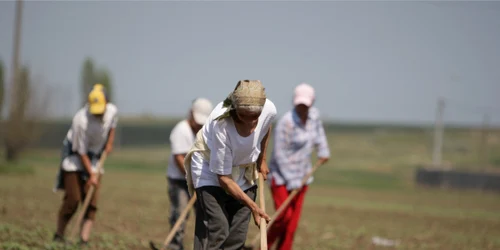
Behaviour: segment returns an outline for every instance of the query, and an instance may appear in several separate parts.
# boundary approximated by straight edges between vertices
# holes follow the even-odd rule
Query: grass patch
[[[431,160],[432,148],[432,133],[423,130],[401,131],[381,130],[375,133],[366,132],[328,132],[332,156],[331,160],[314,174],[315,180],[307,193],[294,243],[293,249],[329,250],[334,249],[385,249],[372,244],[371,239],[375,236],[400,240],[401,244],[398,249],[418,250],[429,249],[500,249],[500,215],[500,202],[498,194],[476,191],[417,188],[413,186],[414,166],[423,165]],[[148,249],[149,239],[161,244],[169,230],[169,204],[165,174],[168,163],[169,149],[166,145],[161,147],[118,148],[109,156],[104,167],[107,171],[104,177],[98,205],[98,218],[91,238],[92,244],[91,249]],[[30,176],[0,175],[0,249],[70,249],[51,242],[63,193],[53,193],[52,189],[60,158],[60,149],[54,150],[31,150],[22,156],[21,166],[7,171],[22,172],[24,168],[37,170]],[[476,137],[472,133],[451,131],[446,133],[445,151],[443,161],[466,168],[478,170]],[[192,249],[194,230],[194,216],[192,213],[187,221],[185,244],[185,249]],[[498,162],[500,151],[492,144],[488,155],[492,162]],[[271,215],[274,211],[270,191],[266,188],[266,210]],[[260,231],[250,221],[248,236],[249,240]],[[68,228],[72,227],[73,219]]]
[[[166,171],[166,166],[165,166],[161,164],[154,164],[142,162],[130,162],[114,160],[111,160],[105,164],[105,168],[108,169],[123,171],[128,171],[149,172],[157,172]]]
[[[500,156],[494,156],[496,157],[492,157],[490,161],[490,165],[491,164],[495,167],[500,168]]]
[[[316,176],[315,184],[324,186],[335,187],[346,187],[364,189],[371,189],[384,190],[399,189],[404,187],[402,180],[394,173],[383,173],[360,169],[334,169],[332,170],[325,170],[318,174]]]
[[[28,229],[8,223],[0,223],[0,249],[7,250],[27,250],[34,249],[57,250],[78,250],[82,248],[77,243],[77,241],[69,242],[65,245],[57,242],[52,242],[53,232],[51,229],[44,226],[38,226],[32,229]],[[89,246],[90,249],[137,249],[140,243],[129,238],[125,238],[118,235],[108,233],[104,233],[94,236]]]
[[[0,163],[0,174],[3,175],[33,175],[35,172],[33,165],[24,162],[14,163],[9,163],[4,162]]]

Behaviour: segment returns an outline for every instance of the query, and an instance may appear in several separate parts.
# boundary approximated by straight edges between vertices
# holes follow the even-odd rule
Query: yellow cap
[[[98,90],[103,90],[104,88],[104,86],[102,84],[98,83],[96,83],[93,87],[93,89]]]
[[[104,114],[106,107],[106,99],[105,94],[102,90],[102,89],[94,87],[94,88],[90,93],[88,97],[89,111],[92,114],[96,115],[100,115]]]

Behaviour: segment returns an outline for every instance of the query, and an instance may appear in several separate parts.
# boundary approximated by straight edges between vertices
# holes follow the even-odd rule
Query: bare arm
[[[184,164],[185,154],[177,154],[173,156],[177,166],[181,172],[184,176],[186,175],[186,171],[184,167]]]
[[[251,209],[253,211],[258,208],[258,205],[246,194],[243,191],[236,182],[232,179],[231,175],[218,175],[218,177],[219,183],[224,190],[225,190],[233,197],[237,200],[241,202]]]
[[[261,143],[261,152],[257,160],[257,165],[259,170],[262,174],[264,180],[267,180],[267,176],[269,172],[269,170],[267,164],[267,148],[271,131],[271,126],[270,126]]]
[[[115,128],[111,128],[109,132],[108,139],[105,148],[106,153],[108,153],[108,154],[112,151],[115,137]]]
[[[88,173],[91,175],[93,175],[92,169],[92,165],[90,160],[87,154],[79,154],[81,161],[83,165],[87,172]]]
[[[322,157],[318,158],[318,164],[322,165],[326,163],[329,159],[330,158],[320,158]]]
[[[326,135],[322,121],[318,118],[317,125],[317,136],[315,139],[315,144],[317,152],[318,159],[317,159],[319,164],[322,165],[326,163],[329,160],[330,156],[330,151],[327,138]]]
[[[83,166],[89,175],[93,175],[92,168],[92,164],[90,159],[87,154],[88,152],[88,144],[87,140],[88,140],[87,136],[84,130],[81,126],[76,125],[71,129],[73,129],[72,140],[73,145],[72,150],[77,152],[81,160],[81,162]]]
[[[238,185],[231,177],[230,175],[218,175],[218,179],[221,186],[227,192],[233,197],[237,200],[241,202],[250,209],[253,215],[255,225],[260,226],[260,219],[263,218],[268,222],[271,220],[270,216],[263,210],[246,194],[243,191]]]

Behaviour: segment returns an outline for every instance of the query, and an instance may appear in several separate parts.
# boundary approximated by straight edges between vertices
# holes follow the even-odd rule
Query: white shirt
[[[187,120],[182,120],[173,128],[170,134],[171,154],[169,160],[167,171],[167,176],[172,179],[181,180],[186,180],[185,175],[180,171],[177,163],[175,159],[174,155],[179,154],[187,154],[195,140],[195,135],[192,129]]]
[[[261,142],[263,138],[268,131],[277,113],[275,105],[267,98],[257,125],[253,133],[247,137],[243,137],[239,135],[231,118],[217,120],[213,120],[225,112],[227,108],[222,108],[222,102],[217,105],[210,115],[202,129],[203,137],[210,151],[210,161],[204,159],[201,153],[195,152],[192,157],[191,171],[194,188],[198,188],[204,186],[220,186],[217,175],[231,175],[233,167],[245,164],[256,162],[261,151]],[[252,185],[244,178],[244,171],[241,171],[240,176],[235,180],[242,190],[248,189]]]
[[[67,134],[67,138],[72,144],[72,150],[76,153],[65,158],[62,163],[63,170],[68,171],[81,171],[86,170],[81,162],[79,154],[87,154],[88,152],[99,153],[104,148],[108,134],[111,128],[116,128],[118,120],[117,114],[118,110],[114,104],[108,103],[102,121],[91,115],[88,111],[88,106],[84,107],[77,112],[73,118],[71,127]],[[95,172],[97,165],[97,160],[93,158],[92,165]]]

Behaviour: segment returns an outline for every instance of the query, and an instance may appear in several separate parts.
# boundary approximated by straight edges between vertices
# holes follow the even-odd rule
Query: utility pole
[[[434,167],[441,167],[442,156],[443,138],[443,120],[444,114],[445,102],[444,98],[440,97],[438,100],[437,105],[436,118],[435,122],[434,135],[433,156],[432,161]]]
[[[16,0],[16,8],[14,28],[13,51],[12,63],[11,68],[11,78],[12,80],[11,85],[10,106],[10,116],[15,115],[16,110],[16,106],[17,100],[14,99],[19,95],[17,95],[19,70],[20,45],[21,39],[22,17],[22,12],[23,4],[22,0]]]

